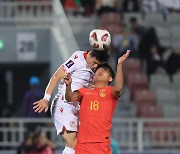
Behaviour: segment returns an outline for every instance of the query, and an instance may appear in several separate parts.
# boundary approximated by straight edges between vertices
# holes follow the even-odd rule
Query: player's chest
[[[85,98],[84,96],[83,102],[81,108],[87,113],[96,113],[100,114],[98,112],[104,113],[111,112],[112,108],[112,97],[111,99],[109,92],[108,94],[105,90],[101,90],[97,92],[91,92],[93,93],[89,92],[89,94],[87,91]]]

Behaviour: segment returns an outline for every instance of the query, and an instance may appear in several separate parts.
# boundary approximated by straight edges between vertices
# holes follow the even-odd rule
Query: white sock
[[[71,148],[67,147],[64,148],[66,149],[64,149],[62,154],[75,154],[75,150]]]

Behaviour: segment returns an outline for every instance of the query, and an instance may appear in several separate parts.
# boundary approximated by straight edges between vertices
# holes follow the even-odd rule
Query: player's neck
[[[109,84],[105,82],[96,82],[95,84],[95,88],[103,88],[107,86]]]

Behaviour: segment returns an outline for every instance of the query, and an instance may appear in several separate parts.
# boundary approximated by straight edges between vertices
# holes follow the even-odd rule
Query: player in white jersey
[[[87,87],[91,85],[93,80],[93,75],[94,75],[93,71],[97,66],[100,63],[108,61],[109,55],[107,51],[99,51],[93,50],[91,51],[76,51],[66,62],[61,65],[51,78],[45,91],[45,93],[44,98],[34,103],[34,108],[33,106],[34,111],[39,113],[43,111],[47,112],[49,107],[49,103],[48,103],[53,92],[57,84],[59,83],[58,93],[55,97],[51,106],[51,114],[53,118],[53,121],[57,131],[57,134],[62,136],[66,143],[66,146],[63,152],[63,154],[73,154],[75,153],[74,149],[76,144],[76,135],[78,123],[78,117],[76,116],[79,109],[78,102],[76,106],[70,102],[65,101],[65,90],[66,86],[63,80],[67,73],[70,73],[72,77],[72,90],[76,90],[84,86]]]

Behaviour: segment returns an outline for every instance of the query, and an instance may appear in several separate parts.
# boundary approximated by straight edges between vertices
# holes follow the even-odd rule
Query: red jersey
[[[117,100],[113,95],[113,87],[108,86],[104,88],[96,88],[92,90],[91,89],[83,88],[79,89],[79,91],[82,97],[81,103],[80,114],[80,124],[78,132],[78,143],[82,143],[101,142],[110,142],[110,133],[112,122],[112,118],[113,114],[116,104]]]

